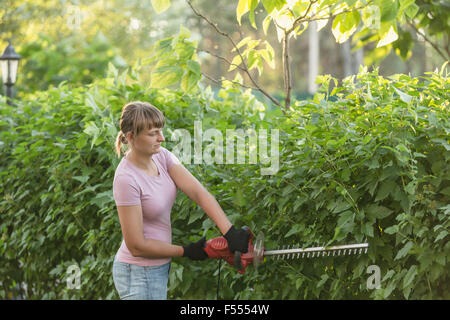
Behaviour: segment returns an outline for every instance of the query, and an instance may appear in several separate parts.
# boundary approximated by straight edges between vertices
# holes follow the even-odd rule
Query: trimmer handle
[[[239,273],[243,274],[248,264],[253,263],[254,251],[253,238],[253,234],[250,229],[246,226],[244,226],[243,229],[249,232],[250,236],[248,246],[248,252],[243,254],[237,250],[233,255],[229,249],[227,240],[223,237],[218,237],[211,239],[206,242],[204,250],[207,254],[209,258],[216,259],[223,259],[231,265],[233,265],[237,268]]]
[[[234,263],[235,267],[239,270],[243,270],[243,266],[241,260],[241,252],[236,250],[234,254]],[[248,226],[243,226],[242,229],[249,232],[250,234],[249,243],[249,247],[250,245],[250,240],[253,240],[253,235]]]

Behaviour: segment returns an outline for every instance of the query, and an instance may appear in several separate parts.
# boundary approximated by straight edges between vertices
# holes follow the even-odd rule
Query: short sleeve
[[[181,163],[177,157],[170,151],[166,149],[165,152],[165,158],[167,171],[174,165],[178,164],[182,164]]]
[[[120,175],[115,176],[113,184],[113,194],[116,206],[128,206],[137,205],[141,204],[140,190],[135,181],[133,177],[129,175],[120,174]]]

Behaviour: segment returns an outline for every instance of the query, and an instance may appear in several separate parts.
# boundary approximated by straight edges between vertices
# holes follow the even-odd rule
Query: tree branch
[[[286,96],[285,104],[283,112],[286,112],[290,109],[290,102],[291,80],[290,75],[289,52],[289,41],[290,35],[287,30],[279,25],[275,19],[272,20],[277,29],[281,29],[284,33],[282,41],[282,56],[283,70],[284,88]]]
[[[437,52],[445,61],[449,60],[449,57],[446,57],[443,52],[439,49],[439,47],[425,36],[425,34],[421,33],[413,23],[409,20],[407,20],[408,24],[414,29],[416,33],[420,35],[424,40],[425,41],[429,43]]]
[[[225,61],[228,65],[233,66],[234,66],[242,71],[244,71],[245,73],[246,70],[240,66],[235,64],[231,62],[227,59],[223,57],[211,52],[207,50],[202,49],[198,49],[197,52],[205,52],[221,60]]]
[[[197,11],[193,6],[190,0],[186,0],[186,1],[193,11],[197,16],[203,19],[209,24],[221,35],[227,38],[231,42],[233,46],[236,50],[240,57],[243,65],[244,66],[243,71],[246,73],[250,80],[256,88],[254,89],[259,91],[268,98],[275,104],[283,109],[281,104],[278,101],[262,88],[258,84],[255,80],[250,73],[247,65],[241,52],[234,41],[229,34],[220,30],[216,24],[212,22],[206,17]]]
[[[289,47],[289,43],[290,35],[296,28],[296,22],[297,22],[306,17],[310,10],[313,4],[319,0],[313,0],[315,1],[310,1],[309,5],[306,11],[303,16],[296,19],[290,29],[286,29],[279,26],[275,19],[272,19],[276,27],[284,31],[283,43],[282,48],[283,60],[282,58],[283,63],[284,83],[285,92],[286,96],[285,104],[284,108],[286,113],[289,110],[291,101],[291,81],[290,70]]]
[[[288,32],[292,32],[300,23],[307,22],[329,19],[334,18],[339,15],[345,13],[347,13],[360,10],[366,7],[372,3],[374,1],[368,1],[367,3],[357,8],[352,9],[348,10],[344,10],[336,14],[332,14],[326,17],[316,17],[306,18],[306,16],[311,7],[311,3],[307,10],[307,11],[302,17],[298,17],[294,22],[293,27]],[[331,8],[332,6],[330,5],[327,9]],[[312,2],[318,2],[316,1],[318,0],[314,1]]]
[[[289,38],[290,38],[289,34],[285,31],[284,35],[283,44],[283,59],[285,91],[286,95],[285,106],[286,111],[289,110],[290,106],[291,85],[290,68],[289,57]]]
[[[294,31],[296,27],[297,27],[299,23],[303,22],[302,20],[305,18],[311,9],[312,5],[318,1],[319,0],[313,0],[315,1],[310,1],[310,2],[306,11],[303,16],[297,18],[294,22],[291,28],[289,30],[285,31],[289,34],[293,31]]]
[[[215,79],[203,72],[202,71],[203,76],[204,76],[211,81],[220,85],[222,82],[227,81],[231,82],[244,88],[255,90],[259,90],[257,88],[245,85],[233,80],[223,79],[224,80],[219,80]]]

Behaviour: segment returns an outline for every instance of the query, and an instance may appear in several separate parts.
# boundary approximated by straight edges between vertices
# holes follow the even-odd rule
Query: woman
[[[171,231],[170,212],[176,197],[177,189],[181,190],[200,206],[215,223],[228,242],[230,251],[247,252],[249,233],[232,225],[215,199],[201,184],[180,162],[173,153],[161,146],[165,140],[162,132],[165,122],[164,116],[157,108],[146,102],[135,101],[127,104],[123,108],[120,120],[120,131],[116,140],[116,153],[121,156],[123,144],[130,146],[116,169],[113,185],[113,192],[121,226],[123,241],[115,257],[113,265],[113,277],[116,288],[121,299],[167,299],[167,286],[171,257],[187,257],[193,260],[202,260],[208,258],[204,250],[205,238],[184,246],[171,244]]]

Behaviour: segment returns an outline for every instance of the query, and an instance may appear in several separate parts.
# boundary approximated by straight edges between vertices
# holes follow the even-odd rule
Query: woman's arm
[[[202,185],[183,165],[179,164],[172,166],[169,170],[169,174],[179,189],[183,191],[187,195],[202,208],[209,217],[215,222],[222,234],[224,234],[231,228],[232,224],[228,219],[224,212],[216,200]]]
[[[162,241],[149,239],[145,239],[143,232],[142,209],[141,205],[137,205],[133,206],[117,206],[123,236],[127,247],[133,256],[140,257],[155,258],[178,257],[183,256],[184,250],[182,246],[173,245]]]

